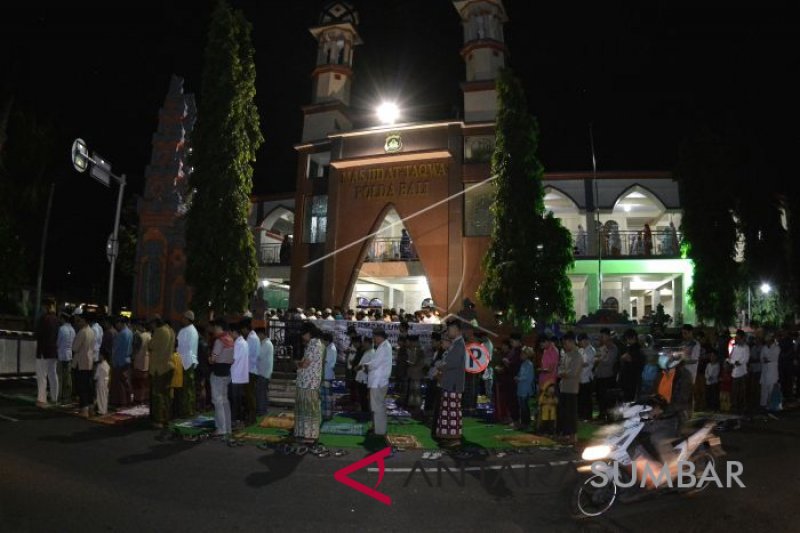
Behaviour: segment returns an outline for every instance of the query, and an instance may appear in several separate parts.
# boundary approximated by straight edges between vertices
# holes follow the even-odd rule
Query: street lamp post
[[[114,226],[111,241],[111,245],[108,254],[110,265],[108,296],[108,313],[111,314],[113,309],[113,295],[116,261],[119,249],[118,243],[120,218],[126,180],[126,175],[117,176],[112,173],[110,164],[95,152],[89,157],[87,144],[80,137],[73,142],[71,153],[72,162],[75,169],[81,173],[89,169],[92,177],[110,189],[112,177],[119,185]]]

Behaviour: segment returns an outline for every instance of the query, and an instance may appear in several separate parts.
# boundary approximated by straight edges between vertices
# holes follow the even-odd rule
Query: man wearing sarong
[[[152,321],[154,328],[149,346],[149,368],[151,389],[150,394],[150,418],[156,428],[164,428],[170,417],[170,408],[171,404],[169,392],[172,374],[172,356],[175,346],[175,335],[172,329],[157,314]]]
[[[447,353],[441,379],[441,397],[437,421],[436,436],[444,446],[454,446],[460,444],[462,433],[462,416],[461,405],[465,382],[465,367],[466,349],[462,334],[462,320],[454,319],[448,323],[447,333],[452,340],[452,344]]]
[[[338,356],[338,352],[334,341],[333,336],[330,332],[324,332],[321,338],[325,346],[324,359],[324,369],[323,378],[321,386],[321,393],[322,415],[323,421],[328,421],[332,419],[334,414],[334,397],[332,391],[332,382],[335,377],[335,367]]]
[[[144,326],[142,322],[137,322],[134,326],[135,333],[133,338],[132,347],[133,355],[132,368],[132,378],[133,398],[135,405],[149,402],[149,345],[151,338],[151,333]]]
[[[177,338],[177,351],[180,356],[183,373],[183,385],[180,389],[176,389],[178,396],[178,412],[181,417],[187,417],[194,416],[196,404],[196,377],[195,372],[198,365],[198,348],[199,336],[194,324],[195,317],[193,311],[187,310],[184,314],[182,320],[183,327],[179,332]]]
[[[319,439],[321,420],[320,389],[323,371],[324,346],[319,337],[319,332],[312,322],[304,322],[302,332],[302,339],[305,345],[304,357],[297,364],[295,415],[295,422],[294,433],[295,439],[306,444],[313,444]]]

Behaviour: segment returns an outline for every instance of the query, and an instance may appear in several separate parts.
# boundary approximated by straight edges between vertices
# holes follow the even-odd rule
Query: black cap
[[[318,328],[310,321],[304,321],[301,327],[301,334],[309,334],[313,336],[318,336],[319,332]]]
[[[463,326],[463,322],[460,320],[456,319],[452,319],[447,322],[447,327],[455,326],[456,327],[460,330],[461,330]]]
[[[380,327],[373,329],[373,337],[381,337],[386,340],[387,336],[387,335],[384,329]]]

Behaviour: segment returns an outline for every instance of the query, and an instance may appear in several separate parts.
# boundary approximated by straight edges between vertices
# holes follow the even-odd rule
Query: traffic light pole
[[[108,295],[108,311],[109,315],[113,315],[113,300],[114,284],[116,265],[119,249],[119,228],[124,191],[126,184],[126,175],[119,176],[112,175],[119,184],[116,212],[110,254],[110,269]]]

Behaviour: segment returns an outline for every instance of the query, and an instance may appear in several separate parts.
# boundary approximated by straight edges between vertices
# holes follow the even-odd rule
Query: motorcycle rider
[[[642,446],[643,450],[634,460],[636,470],[637,488],[645,477],[648,468],[656,477],[646,476],[647,488],[653,488],[660,475],[661,468],[665,467],[670,469],[670,477],[674,479],[678,467],[672,442],[680,435],[680,429],[688,419],[689,410],[691,406],[693,383],[691,372],[685,366],[681,354],[674,356],[663,354],[659,356],[660,371],[655,384],[656,396],[650,401],[652,408],[650,418],[643,432]],[[623,500],[631,501],[640,495],[641,491],[633,491],[624,496]]]

